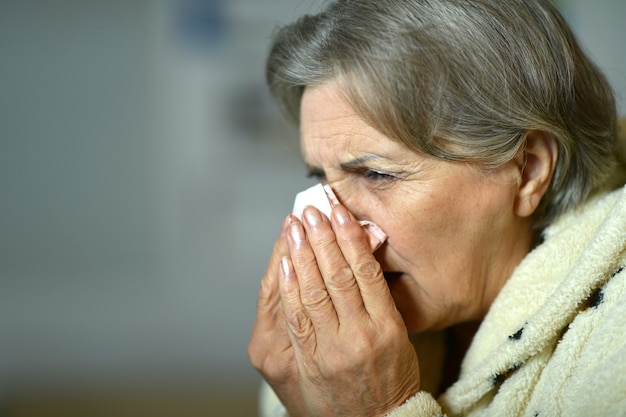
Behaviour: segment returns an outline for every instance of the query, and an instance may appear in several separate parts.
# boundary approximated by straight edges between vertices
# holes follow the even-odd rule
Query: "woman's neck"
[[[447,351],[443,369],[443,375],[439,392],[442,393],[458,379],[462,362],[475,334],[480,326],[480,322],[470,322],[457,325],[446,330],[446,347]]]

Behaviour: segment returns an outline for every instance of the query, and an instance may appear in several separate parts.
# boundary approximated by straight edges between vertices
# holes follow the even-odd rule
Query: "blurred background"
[[[282,219],[290,209],[294,193],[311,184],[300,164],[296,128],[283,121],[264,86],[264,60],[273,29],[303,14],[320,10],[323,0],[0,0],[0,416],[254,416],[259,377],[247,362],[246,349],[254,314],[258,286]],[[624,51],[626,3],[619,0],[563,0],[558,3],[589,52],[604,69],[616,90],[622,115],[626,91],[626,55]]]

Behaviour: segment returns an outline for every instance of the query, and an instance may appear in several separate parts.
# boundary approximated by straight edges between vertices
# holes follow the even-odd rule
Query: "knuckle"
[[[258,296],[259,296],[259,300],[269,300],[274,296],[275,290],[274,292],[274,287],[267,276],[266,276],[261,280],[261,284],[260,284]]]
[[[288,314],[286,318],[287,325],[289,326],[290,330],[295,338],[300,342],[306,341],[313,333],[313,329],[311,321],[308,316],[304,312],[300,310],[296,310]]]
[[[330,300],[328,292],[324,289],[318,288],[310,289],[302,292],[301,296],[302,304],[309,310],[319,310],[325,308],[328,304]]]
[[[259,369],[262,363],[262,357],[259,353],[257,348],[252,343],[248,345],[247,354],[248,358],[250,362],[254,368]]]
[[[362,337],[354,334],[350,342],[349,346],[342,346],[337,348],[332,355],[328,355],[325,361],[319,363],[318,368],[319,375],[326,379],[332,379],[334,376],[351,375],[355,372],[362,372],[363,368],[371,359],[373,353],[375,353],[374,339],[370,337]]]
[[[298,264],[304,270],[314,269],[317,268],[317,262],[314,254],[306,251],[296,251],[292,256],[292,260],[294,264]]]
[[[329,230],[321,230],[317,233],[312,236],[311,238],[314,243],[322,248],[330,246],[336,242],[336,236],[332,230],[328,229]]]
[[[375,344],[373,339],[371,333],[365,330],[361,330],[355,335],[354,335],[352,348],[355,359],[361,358],[364,359],[370,357],[375,350]]]
[[[287,363],[281,358],[272,356],[271,358],[267,358],[263,365],[259,370],[265,378],[276,383],[281,383],[287,381],[291,379],[294,373],[291,366]]]
[[[273,379],[279,379],[285,377],[288,372],[288,366],[286,366],[285,362],[280,356],[276,355],[266,348],[261,348],[255,344],[250,343],[247,353],[250,362],[254,368],[264,375]]]
[[[257,303],[257,321],[270,318],[274,316],[277,308],[280,306],[280,294],[272,288],[268,288],[268,284],[266,284],[264,280],[261,285],[259,292]]]
[[[390,320],[385,323],[377,326],[377,334],[379,335],[379,339],[383,344],[386,343],[392,344],[401,339],[406,337],[406,328],[403,323],[397,323],[392,320]]]
[[[267,357],[271,355],[273,351],[272,347],[273,347],[274,332],[260,331],[255,324],[247,349],[247,354],[250,361],[254,367],[258,369],[261,368]]]
[[[354,278],[353,272],[351,268],[347,266],[343,267],[332,268],[332,272],[327,276],[325,280],[327,284],[339,289],[345,288],[350,286],[354,283],[353,276]]]
[[[353,268],[355,275],[361,278],[376,278],[380,276],[382,272],[380,265],[374,258],[370,258],[361,260],[355,264]]]

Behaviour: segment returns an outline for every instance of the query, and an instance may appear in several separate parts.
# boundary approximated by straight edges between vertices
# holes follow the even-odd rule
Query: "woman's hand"
[[[302,223],[294,219],[287,223],[275,250],[268,273],[273,275],[273,268],[278,267],[277,276],[279,296],[274,295],[275,301],[265,305],[281,306],[282,315],[276,313],[286,328],[285,334],[272,342],[279,343],[268,356],[279,357],[279,350],[283,353],[282,358],[291,362],[282,362],[283,372],[292,383],[278,385],[268,366],[257,362],[257,366],[277,393],[292,416],[325,416],[340,415],[363,416],[381,416],[398,406],[419,390],[419,368],[416,354],[409,340],[402,318],[396,308],[378,263],[372,254],[364,232],[351,214],[342,206],[335,206],[332,216],[332,225],[317,209],[310,207],[305,210]],[[260,325],[258,317],[255,332]]]
[[[275,244],[266,273],[262,279],[257,306],[257,313],[248,350],[248,355],[253,366],[257,368],[285,406],[293,416],[307,416],[306,412],[302,409],[304,406],[298,382],[298,373],[293,350],[287,331],[278,284],[281,259],[289,254],[287,238],[288,231],[294,217],[289,215],[283,223],[280,234]]]

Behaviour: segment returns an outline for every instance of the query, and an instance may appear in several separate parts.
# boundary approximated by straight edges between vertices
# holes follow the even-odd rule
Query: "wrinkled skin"
[[[306,208],[303,223],[292,217],[286,220],[264,280],[259,302],[259,310],[251,344],[250,354],[252,361],[262,372],[292,416],[330,416],[341,415],[366,416],[383,415],[419,390],[419,370],[417,356],[408,339],[406,328],[390,294],[378,262],[370,252],[368,241],[361,227],[344,207],[335,207],[331,222],[314,208]],[[267,351],[252,349],[262,345]]]
[[[515,266],[529,250],[532,236],[529,217],[546,188],[532,187],[534,176],[543,173],[532,154],[514,161],[502,168],[485,174],[465,164],[445,162],[413,152],[368,126],[344,101],[336,85],[332,84],[306,89],[302,102],[301,132],[303,153],[308,166],[333,187],[341,202],[328,219],[312,207],[306,209],[302,221],[288,215],[283,225],[260,288],[257,315],[248,351],[251,362],[258,369],[293,416],[383,416],[420,390],[419,363],[407,333],[444,328],[473,321],[480,321]],[[390,237],[380,250],[372,254],[365,234],[354,217],[377,223]]]

